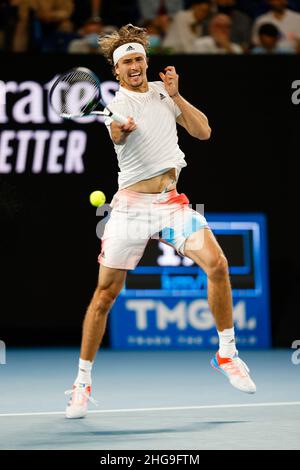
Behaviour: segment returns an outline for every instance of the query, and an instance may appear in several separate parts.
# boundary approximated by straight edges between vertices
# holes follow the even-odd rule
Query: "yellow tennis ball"
[[[106,199],[105,194],[101,191],[100,191],[96,190],[98,191],[93,191],[90,195],[89,199],[91,204],[96,207],[102,206],[105,203]]]

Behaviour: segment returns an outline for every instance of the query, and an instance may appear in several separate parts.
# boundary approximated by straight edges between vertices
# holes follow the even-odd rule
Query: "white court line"
[[[293,402],[270,402],[262,403],[240,404],[233,404],[211,405],[188,406],[166,407],[141,408],[125,409],[96,410],[92,410],[88,412],[88,414],[109,413],[121,413],[138,412],[161,411],[176,411],[193,410],[216,409],[240,408],[261,407],[298,406],[300,405],[300,401]],[[43,412],[21,413],[14,413],[0,414],[0,417],[8,417],[31,416],[36,416],[59,415],[63,415],[66,413],[63,411],[59,411],[57,412]]]

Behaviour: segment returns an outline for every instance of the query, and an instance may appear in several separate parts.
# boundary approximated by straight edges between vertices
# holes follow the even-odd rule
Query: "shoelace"
[[[235,358],[237,359],[233,359],[232,362],[230,362],[226,364],[223,365],[223,367],[226,371],[230,372],[235,375],[240,375],[240,373],[243,377],[247,377],[249,372],[249,368],[247,366],[240,358]]]
[[[68,390],[64,392],[66,396],[67,395],[72,395],[73,393],[77,393],[83,395],[85,398],[96,406],[98,406],[98,402],[92,397],[87,393],[86,393],[85,389],[77,387],[73,388],[75,389]]]

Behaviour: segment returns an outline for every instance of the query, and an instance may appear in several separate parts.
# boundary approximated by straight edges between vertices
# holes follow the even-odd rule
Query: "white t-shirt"
[[[282,19],[278,20],[274,15],[272,11],[262,15],[257,18],[254,24],[253,29],[252,36],[252,40],[255,45],[259,45],[259,40],[258,33],[259,27],[263,24],[267,23],[271,23],[275,25],[279,30],[283,36],[279,42],[278,45],[283,48],[289,48],[294,45],[294,41],[291,36],[295,36],[300,40],[300,14],[293,11],[287,9]]]
[[[111,110],[127,117],[132,116],[137,125],[137,129],[129,134],[124,144],[120,145],[114,144],[120,170],[118,179],[119,189],[123,189],[142,180],[148,179],[163,173],[169,169],[176,168],[178,177],[181,169],[187,165],[184,158],[184,153],[179,149],[176,123],[176,119],[182,112],[169,96],[162,81],[157,82],[149,82],[149,91],[143,93],[131,91],[121,87],[109,105]],[[112,119],[106,117],[105,122],[111,136],[110,126]]]

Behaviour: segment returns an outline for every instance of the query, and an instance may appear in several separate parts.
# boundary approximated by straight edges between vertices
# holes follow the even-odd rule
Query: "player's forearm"
[[[122,130],[120,127],[120,125],[116,123],[112,123],[111,126],[111,137],[114,144],[119,145],[124,145],[130,133],[130,132]]]
[[[181,115],[185,122],[186,126],[185,126],[190,135],[196,138],[203,140],[209,139],[211,133],[211,129],[209,125],[208,120],[204,113],[203,113],[192,105],[186,100],[178,93],[177,95],[172,98],[179,108],[182,114]]]
[[[111,135],[112,141],[117,145],[121,145],[125,144],[127,138],[129,134],[120,130],[114,130]]]

